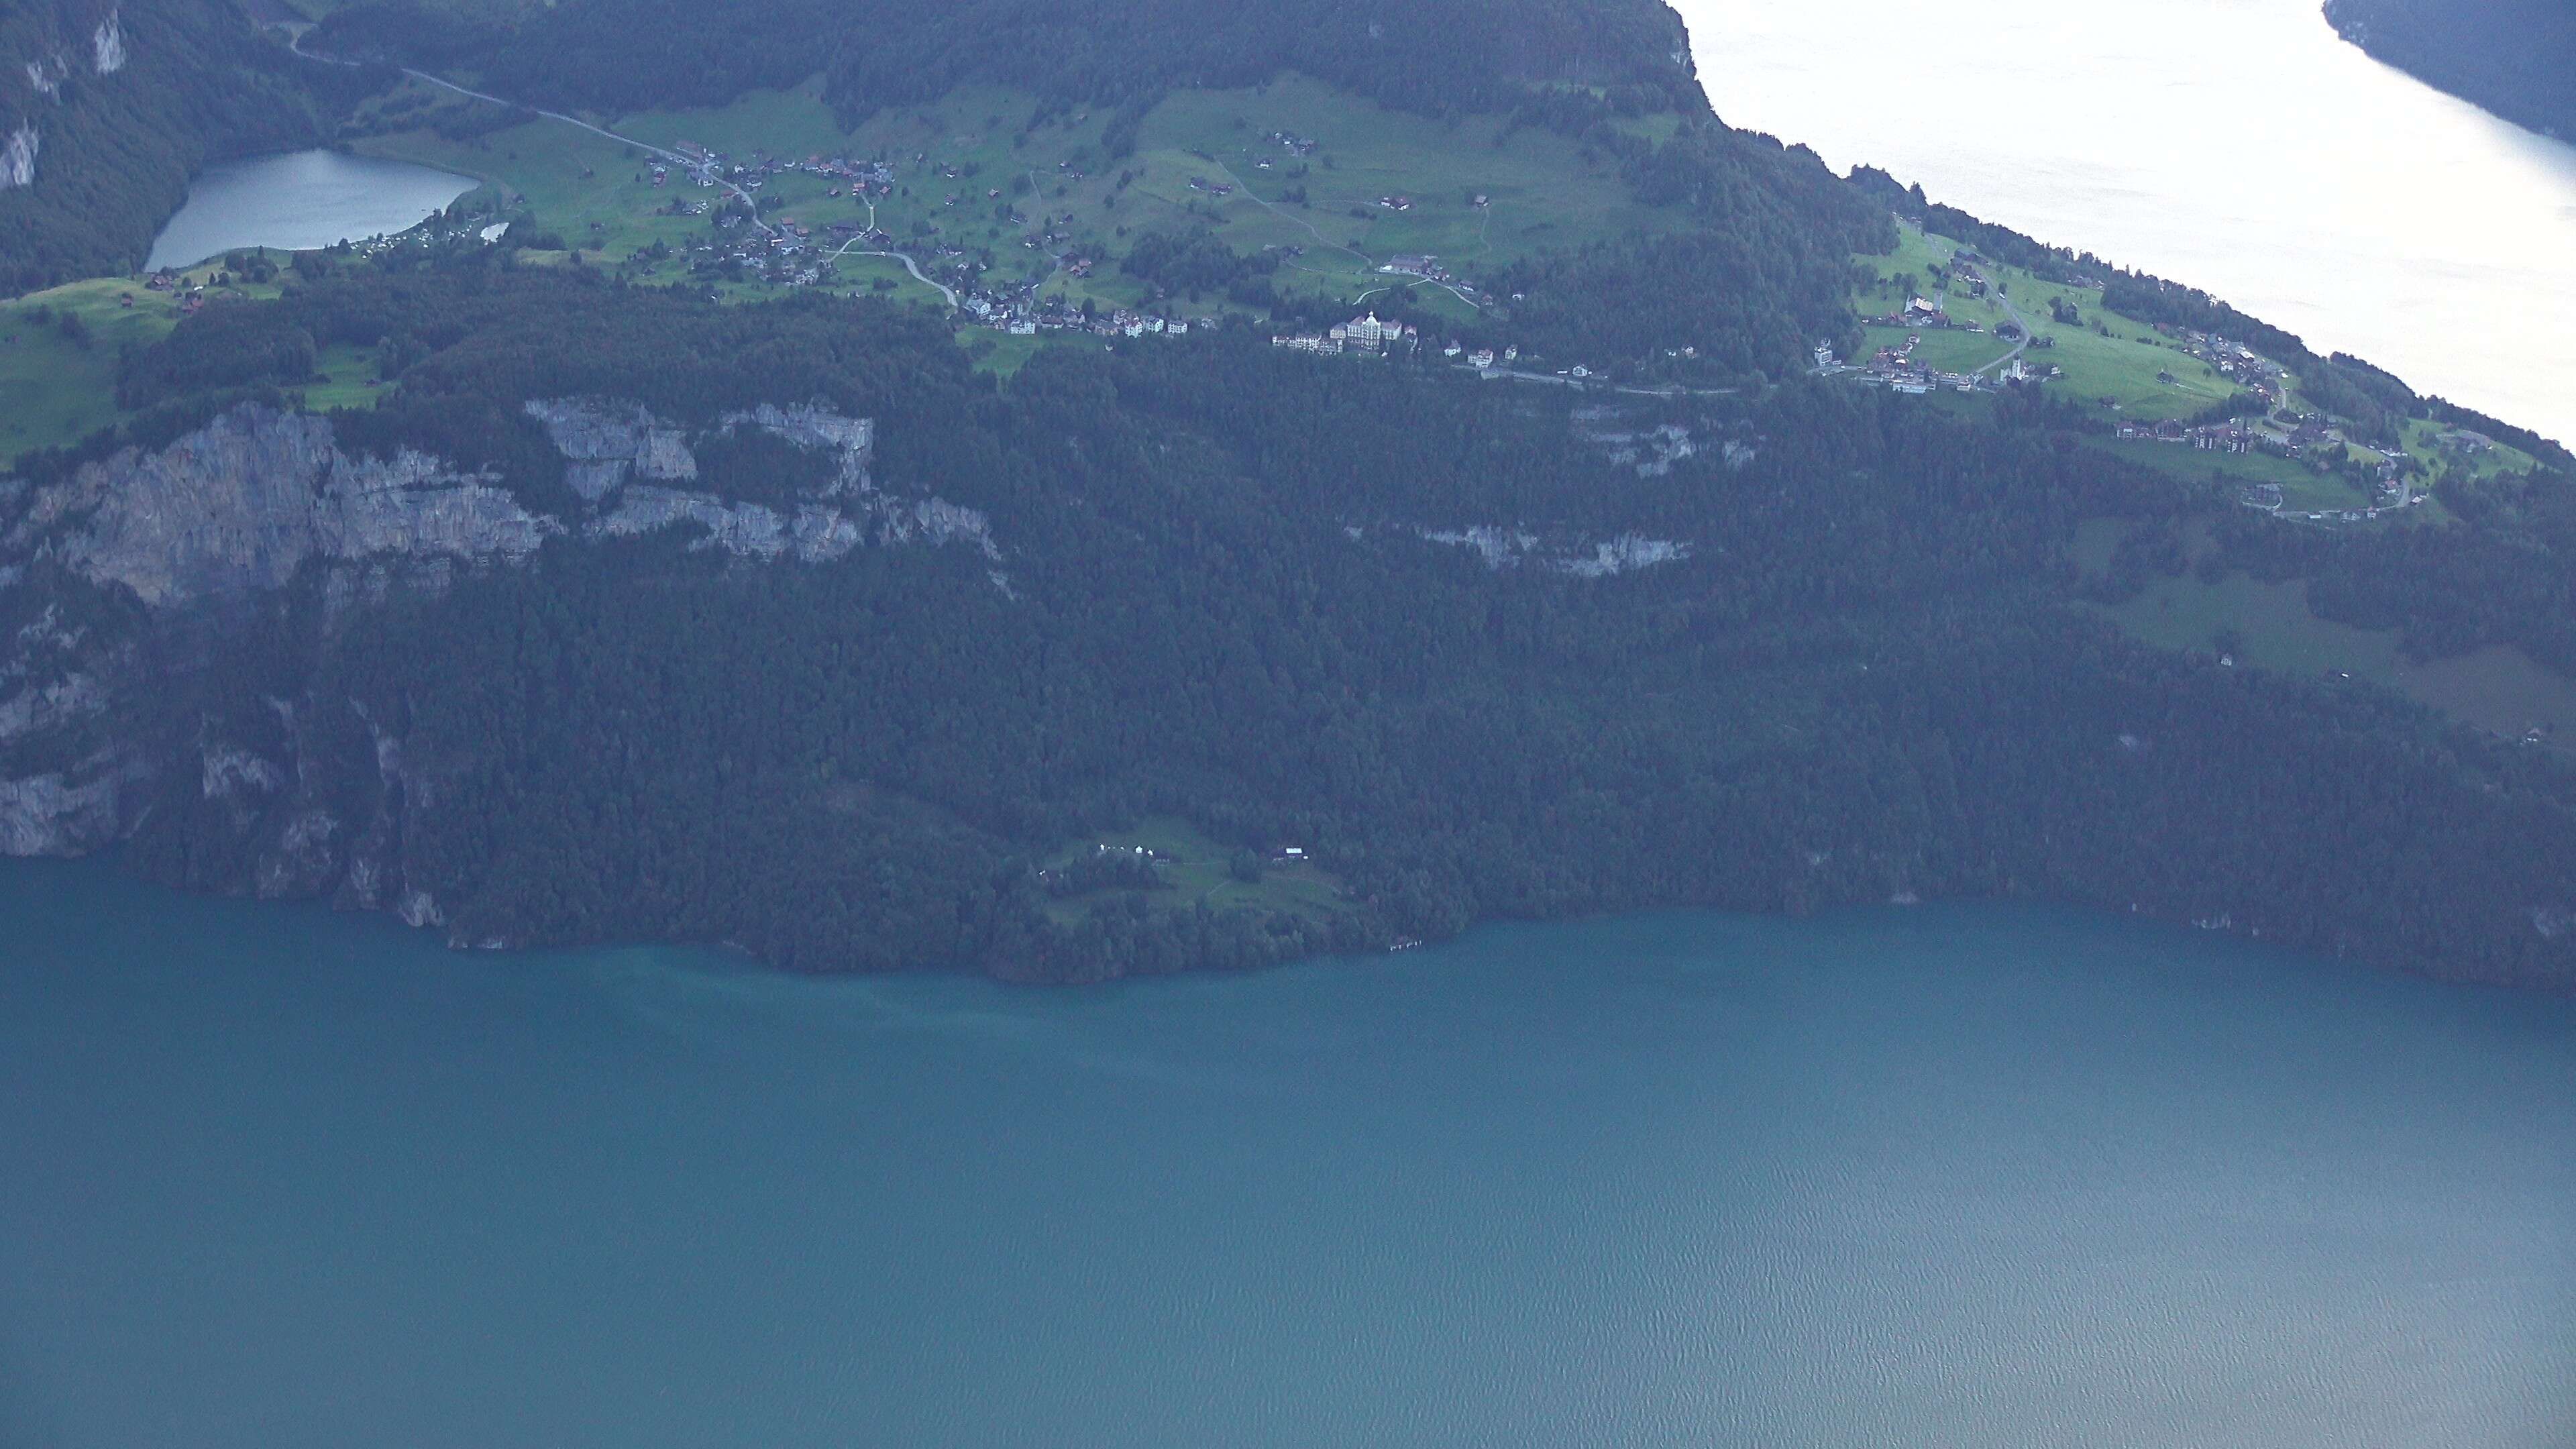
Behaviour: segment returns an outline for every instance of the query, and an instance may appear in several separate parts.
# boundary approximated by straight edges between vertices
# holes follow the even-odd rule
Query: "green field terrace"
[[[2150,324],[2103,308],[2100,290],[2041,278],[2026,270],[1987,260],[1973,264],[1990,284],[1982,299],[1955,287],[1939,294],[1951,321],[1976,327],[1862,326],[1870,351],[1886,348],[1936,372],[1993,374],[2016,349],[1996,329],[2017,318],[2029,327],[2036,344],[2021,355],[2033,369],[2058,368],[2046,387],[2107,422],[2141,426],[2189,418],[2234,395],[2231,379]],[[2278,485],[2283,515],[2339,515],[2379,503],[2371,485],[2330,467],[2259,450],[2244,454],[2211,452],[2145,438],[2093,439],[2095,446],[2178,477],[2228,486]],[[2332,434],[2365,474],[2392,457],[2409,467],[2424,503],[2403,513],[2407,520],[2439,524],[2450,519],[2440,500],[2443,484],[2529,471],[2538,464],[2520,449],[2428,419],[2409,419],[2395,455]],[[1901,224],[1899,247],[1889,256],[1855,256],[1854,311],[1864,318],[1900,314],[1914,298],[1933,296],[1932,267],[1953,268],[1961,245],[1952,239]],[[2314,410],[2293,373],[2285,373],[2281,414],[2294,417]],[[2052,302],[2075,310],[2076,323],[2056,322]],[[2266,420],[2261,429],[2279,435],[2287,425]]]
[[[91,278],[0,302],[0,466],[32,449],[70,444],[125,417],[115,401],[119,351],[157,341],[176,325],[189,298],[263,300],[279,295],[277,280],[257,281],[233,272],[232,259],[257,258],[281,273],[290,260],[284,252],[244,249],[175,273],[168,289],[146,285],[142,278]],[[323,378],[306,394],[307,405],[319,408],[356,403],[372,397],[364,378],[373,361],[350,349],[336,349],[322,358]]]
[[[1137,235],[1206,226],[1237,253],[1280,252],[1276,289],[1358,304],[1398,280],[1378,269],[1395,254],[1427,254],[1454,268],[1476,268],[1630,232],[1686,225],[1679,213],[1636,204],[1612,161],[1562,136],[1487,116],[1442,122],[1384,108],[1299,77],[1251,89],[1177,93],[1142,118],[1131,155],[1109,157],[1106,110],[1046,111],[1032,95],[994,88],[961,88],[934,106],[890,110],[843,132],[812,82],[791,91],[755,93],[719,110],[651,112],[602,120],[609,129],[658,147],[703,146],[735,163],[841,157],[890,163],[895,193],[863,199],[838,180],[789,169],[766,176],[758,192],[765,221],[795,220],[814,234],[809,258],[838,250],[833,223],[876,227],[932,272],[946,249],[991,261],[985,287],[1038,282],[1042,296],[1128,309],[1154,302],[1146,284],[1116,266]],[[424,127],[367,137],[355,150],[454,170],[487,183],[478,202],[656,284],[688,280],[692,247],[720,241],[714,218],[724,196],[674,167],[657,187],[644,152],[559,122],[540,120],[457,141]],[[898,260],[841,255],[829,287],[935,298]],[[414,84],[371,105],[399,121],[438,112],[418,109],[427,89]],[[1446,289],[1417,287],[1418,300],[1467,320],[1474,306]],[[1214,295],[1186,300],[1196,312],[1246,311]],[[720,294],[775,290],[749,280],[714,282]],[[709,203],[707,215],[670,215],[673,204]],[[1675,117],[1636,121],[1646,135]],[[658,241],[668,257],[637,259]],[[439,103],[451,115],[469,103]]]

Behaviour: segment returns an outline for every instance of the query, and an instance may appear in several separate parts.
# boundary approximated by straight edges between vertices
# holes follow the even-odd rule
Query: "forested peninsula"
[[[2522,126],[2561,139],[2576,138],[2576,10],[2556,0],[2327,0],[2324,14],[2340,35],[2376,58]]]
[[[2064,899],[2465,980],[2576,987],[2576,770],[2559,739],[2366,676],[2286,667],[2231,622],[2187,639],[2150,637],[2133,607],[2146,596],[2256,597],[2411,659],[2497,658],[2550,682],[2576,675],[2576,463],[2555,443],[2455,407],[2176,285],[1986,225],[1873,171],[1849,176],[1710,114],[1673,13],[1653,3],[1051,5],[988,0],[971,25],[903,10],[577,0],[521,10],[398,2],[333,10],[307,47],[342,60],[427,67],[612,122],[638,106],[817,105],[842,135],[920,137],[739,167],[594,135],[576,178],[654,209],[628,238],[517,186],[400,244],[227,257],[199,271],[176,323],[96,358],[41,297],[0,305],[13,335],[106,368],[112,423],[17,453],[0,504],[0,851],[93,852],[179,886],[388,910],[463,947],[664,940],[728,943],[797,971],[956,969],[1065,982],[1405,945],[1488,919],[1687,905],[1776,912],[1969,895]],[[852,284],[804,247],[844,213],[936,277]],[[2235,443],[2163,447],[2107,404],[2045,385],[2052,355],[2166,401],[2160,428]],[[1908,329],[2014,360],[2015,381],[1888,362],[1878,387],[1831,359],[1907,347]],[[2381,486],[2438,503],[2339,528],[2282,517],[2282,493]],[[1973,334],[1919,296],[2005,287],[2057,333]],[[1446,184],[1315,206],[1361,163],[1450,167]],[[377,134],[440,98],[374,100],[347,116],[305,92],[288,109]],[[1487,246],[1441,267],[1390,242],[1435,224]],[[1323,122],[1434,139],[1375,160]],[[2294,457],[2250,453],[2273,414],[2301,413]],[[1580,217],[1516,197],[1599,197]],[[495,167],[542,134],[499,133]]]

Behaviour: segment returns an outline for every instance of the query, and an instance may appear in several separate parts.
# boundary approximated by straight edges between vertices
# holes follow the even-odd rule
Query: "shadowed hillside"
[[[2576,137],[2576,8],[2557,0],[2327,0],[2326,16],[2341,35],[2381,60],[2523,126],[2562,138]]]

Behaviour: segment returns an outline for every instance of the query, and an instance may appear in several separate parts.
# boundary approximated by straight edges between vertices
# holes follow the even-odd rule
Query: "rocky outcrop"
[[[1003,558],[984,513],[945,500],[885,493],[872,480],[874,423],[814,406],[758,406],[694,431],[631,402],[556,399],[526,406],[561,451],[583,504],[572,517],[530,510],[498,476],[405,448],[387,458],[345,450],[328,419],[243,405],[158,450],[128,449],[40,486],[0,474],[0,854],[77,855],[133,836],[156,818],[186,817],[188,831],[236,842],[234,873],[191,883],[276,897],[327,897],[346,907],[389,910],[419,926],[445,923],[439,900],[405,865],[409,823],[438,805],[441,775],[410,758],[401,736],[342,693],[244,701],[220,679],[232,650],[295,617],[277,606],[289,588],[315,587],[320,608],[297,627],[336,630],[349,615],[410,591],[467,587],[479,573],[520,563],[552,540],[601,540],[694,529],[693,546],[759,562],[823,564],[863,547],[965,545],[996,564]],[[794,490],[771,487],[760,500],[720,496],[702,475],[692,446],[749,428],[827,461]]]
[[[22,123],[9,132],[4,142],[0,142],[0,189],[33,185],[41,140],[40,134],[32,124]]]
[[[862,545],[967,543],[997,562],[1001,556],[983,513],[945,500],[897,498],[877,491],[872,476],[874,420],[849,417],[812,404],[785,407],[769,404],[724,414],[714,427],[695,433],[630,402],[569,398],[529,400],[523,407],[567,458],[567,481],[596,512],[583,528],[590,537],[625,537],[691,525],[705,531],[698,545],[764,561],[827,562]],[[769,434],[805,452],[823,455],[830,469],[792,505],[724,498],[707,489],[674,486],[702,478],[695,448],[707,437],[730,437],[746,429]]]
[[[640,404],[571,399],[530,400],[523,406],[527,414],[544,425],[554,445],[566,456],[566,482],[586,501],[595,503],[633,478],[665,483],[695,480],[698,470],[683,429],[658,419]]]
[[[105,705],[104,692],[93,675],[77,672],[47,684],[27,686],[14,695],[0,699],[0,741],[21,738],[37,733],[56,730],[67,724],[95,715]]]
[[[335,447],[328,419],[243,406],[157,452],[130,449],[81,469],[69,483],[42,490],[0,549],[10,554],[50,547],[53,556],[94,583],[121,585],[150,606],[280,587],[309,559],[351,561],[375,555],[442,555],[470,559],[525,556],[562,525],[527,512],[492,475],[462,473],[409,449],[390,459],[345,456]]]
[[[111,10],[92,32],[91,38],[93,69],[96,74],[103,76],[112,74],[122,69],[127,61],[126,39],[121,27],[119,12]]]
[[[767,505],[728,502],[703,494],[640,486],[626,489],[615,508],[591,524],[593,536],[627,536],[651,532],[686,523],[701,526],[707,533],[698,546],[719,548],[737,555],[772,561],[792,553],[801,561],[814,562],[839,557],[858,544],[857,531],[834,511],[814,507],[800,508],[793,520]]]
[[[567,482],[587,501],[595,503],[631,481],[668,485],[698,480],[699,468],[689,429],[659,418],[639,404],[614,400],[564,398],[529,400],[523,410],[546,427],[551,440],[567,459]],[[833,467],[826,482],[811,492],[817,500],[864,494],[874,489],[868,471],[873,458],[874,426],[872,419],[849,417],[812,404],[785,407],[764,403],[752,409],[727,413],[701,435],[729,437],[746,429],[770,434],[803,451],[825,455]]]
[[[1581,577],[1598,578],[1683,560],[1689,556],[1687,544],[1629,533],[1593,543],[1590,556],[1568,554],[1547,560],[1546,566]]]
[[[156,453],[131,448],[38,492],[0,545],[0,582],[40,551],[93,582],[121,587],[155,608],[282,587],[308,562],[380,566],[389,561],[477,563],[522,559],[554,536],[627,537],[685,525],[706,531],[701,545],[760,560],[829,561],[865,543],[968,544],[993,560],[1001,557],[983,513],[945,500],[885,495],[870,479],[874,424],[814,407],[764,407],[726,416],[712,432],[756,427],[831,457],[833,469],[812,500],[784,508],[679,486],[699,478],[690,431],[632,403],[553,399],[525,405],[565,456],[568,477],[591,511],[574,521],[532,512],[492,472],[468,473],[408,448],[389,458],[349,454],[336,447],[329,419],[252,406],[238,407]]]
[[[1490,569],[1499,570],[1526,565],[1583,578],[1600,578],[1688,558],[1689,544],[1628,533],[1601,540],[1544,540],[1536,532],[1477,524],[1463,529],[1417,529],[1418,536],[1429,542],[1467,548],[1475,552]]]
[[[874,425],[872,419],[846,417],[810,404],[786,408],[763,404],[749,411],[727,414],[721,421],[720,431],[730,433],[739,428],[750,427],[766,431],[804,449],[833,455],[838,464],[833,480],[821,490],[824,497],[868,492],[873,487],[867,471],[873,457]]]

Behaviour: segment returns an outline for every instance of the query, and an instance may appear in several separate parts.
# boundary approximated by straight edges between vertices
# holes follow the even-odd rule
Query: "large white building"
[[[1381,322],[1372,311],[1362,317],[1333,327],[1327,335],[1347,348],[1363,348],[1373,350],[1385,350],[1414,335],[1414,329],[1391,322]]]

